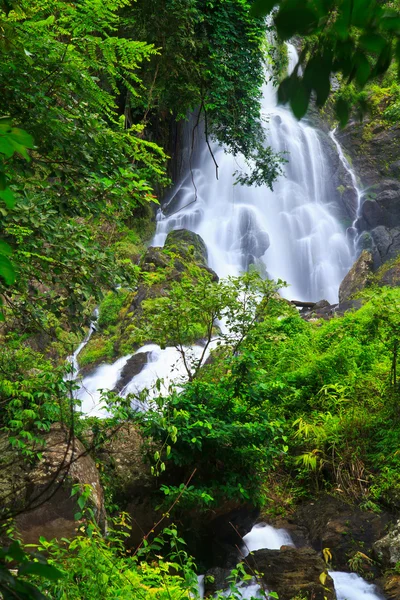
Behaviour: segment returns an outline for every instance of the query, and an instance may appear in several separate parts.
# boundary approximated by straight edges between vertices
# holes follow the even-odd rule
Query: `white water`
[[[139,410],[145,410],[156,396],[163,396],[167,395],[172,384],[175,383],[175,389],[179,389],[179,385],[187,380],[188,374],[181,355],[177,349],[173,347],[162,349],[157,344],[149,344],[139,348],[136,353],[142,353],[149,352],[147,363],[143,368],[125,387],[119,394],[123,399],[129,394],[138,396],[143,390],[147,390],[146,403],[133,399],[132,404]],[[101,390],[108,391],[115,387],[120,377],[123,368],[132,355],[128,355],[117,360],[112,364],[102,364],[91,374],[83,379],[80,389],[76,392],[76,398],[80,400],[82,413],[87,416],[96,416],[102,418],[109,416],[107,409],[104,405]],[[184,347],[186,360],[190,359],[191,364],[200,358],[204,347],[197,345],[190,348]],[[204,358],[206,360],[210,350],[209,346]],[[160,379],[160,385],[156,387],[156,381]]]
[[[288,532],[284,529],[276,529],[273,527],[264,523],[260,523],[255,525],[249,533],[243,537],[244,544],[241,550],[242,556],[247,556],[250,552],[265,548],[272,549],[279,549],[283,546],[294,546],[293,542]]]
[[[337,140],[335,136],[336,128],[330,132],[330,136],[336,146],[338,153],[340,159],[345,169],[349,173],[352,183],[353,187],[356,192],[357,198],[357,204],[355,217],[352,224],[352,227],[348,229],[349,236],[353,242],[353,258],[355,258],[358,233],[356,226],[357,221],[361,215],[361,209],[362,203],[363,191],[360,186],[355,173],[346,157],[345,156],[342,148]]]
[[[330,571],[329,574],[333,579],[337,600],[384,600],[384,598],[378,591],[375,585],[368,583],[361,577],[354,573],[350,573]],[[241,552],[245,557],[250,552],[262,549],[273,549],[278,550],[283,546],[289,545],[294,546],[293,542],[288,532],[284,529],[277,529],[264,523],[261,523],[254,526],[250,532],[243,539],[244,545]],[[262,593],[261,588],[257,583],[252,582],[249,584],[241,584],[240,589],[243,599],[250,598],[266,598]],[[200,597],[204,598],[204,576],[199,576],[199,583]]]
[[[79,367],[78,356],[82,350],[86,345],[90,339],[92,335],[96,330],[96,323],[98,316],[98,309],[96,308],[93,313],[94,319],[90,321],[90,324],[88,332],[83,340],[72,355],[67,357],[67,363],[69,363],[71,367],[65,378],[67,380],[74,381],[78,375],[79,371]]]
[[[154,245],[163,245],[167,234],[173,229],[186,228],[199,234],[205,241],[209,256],[209,264],[221,277],[238,274],[254,262],[266,269],[270,278],[287,280],[291,287],[286,292],[286,296],[302,300],[317,301],[323,298],[336,303],[339,284],[351,266],[352,257],[343,228],[330,212],[330,188],[327,179],[327,160],[317,130],[294,118],[289,108],[277,106],[276,91],[271,82],[263,87],[263,115],[269,118],[268,131],[268,143],[275,150],[288,152],[288,162],[284,167],[285,175],[275,183],[273,192],[266,187],[233,186],[233,174],[244,160],[236,159],[214,145],[214,151],[219,167],[220,180],[215,178],[215,167],[205,142],[203,141],[193,174],[197,190],[197,199],[194,203],[195,193],[189,172],[164,208],[166,215],[159,211]],[[295,49],[289,45],[290,69],[296,64],[297,57]]]
[[[367,583],[365,580],[355,573],[335,572],[329,572],[334,582],[337,600],[382,600],[384,597],[378,593],[375,585]]]

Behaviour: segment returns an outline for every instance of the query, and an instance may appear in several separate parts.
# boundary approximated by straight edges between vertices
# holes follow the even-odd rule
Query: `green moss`
[[[102,362],[110,362],[114,357],[114,348],[112,340],[96,336],[91,338],[88,343],[78,356],[79,363],[81,368],[91,365],[96,365]]]
[[[99,317],[98,321],[99,327],[104,329],[117,324],[121,319],[123,317],[122,310],[127,300],[131,293],[127,290],[118,290],[115,292],[109,292],[99,306]]]
[[[341,196],[342,196],[345,191],[345,186],[341,185],[340,184],[337,188],[337,190]]]

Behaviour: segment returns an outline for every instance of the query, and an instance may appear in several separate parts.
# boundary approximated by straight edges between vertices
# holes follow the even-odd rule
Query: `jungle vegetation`
[[[43,438],[53,424],[61,422],[81,441],[129,421],[162,449],[148,456],[157,485],[154,501],[166,512],[179,503],[180,518],[194,508],[205,512],[239,497],[275,514],[286,514],[297,502],[322,490],[338,491],[370,511],[393,506],[400,496],[400,391],[396,374],[400,319],[400,289],[368,287],[361,310],[328,321],[306,322],[277,292],[285,283],[264,281],[255,271],[220,283],[195,268],[169,288],[168,295],[145,303],[141,335],[162,345],[175,345],[185,354],[185,347],[202,336],[210,342],[222,317],[229,325],[207,366],[187,354],[188,382],[162,396],[156,393],[146,416],[114,394],[104,394],[110,417],[104,420],[80,419],[80,404],[73,399],[74,382],[65,377],[66,359],[82,340],[94,308],[99,305],[99,325],[112,334],[142,275],[139,259],[153,233],[154,211],[171,181],[172,133],[195,112],[195,126],[235,155],[242,154],[254,169],[236,174],[239,183],[274,185],[282,160],[265,143],[260,114],[260,100],[266,60],[276,77],[282,102],[289,101],[296,116],[303,117],[312,97],[319,106],[335,101],[340,124],[345,124],[353,106],[380,111],[382,93],[386,101],[384,118],[390,123],[398,117],[400,102],[398,75],[400,18],[395,3],[334,1],[163,0],[0,0],[0,321],[0,434],[29,467],[40,462]],[[40,540],[35,548],[24,548],[13,525],[13,508],[0,507],[4,545],[0,551],[0,592],[5,599],[153,598],[175,600],[197,594],[196,566],[176,525],[165,523],[164,531],[133,551],[125,546],[130,524],[111,482],[105,482],[110,524],[107,534],[98,526],[90,505],[90,489],[73,489],[79,503],[79,535],[71,540]],[[297,35],[302,45],[298,68],[287,78],[282,42]],[[274,11],[268,27],[276,32],[278,51],[266,41],[264,16]],[[231,574],[231,598],[237,597],[237,581],[248,577],[241,566]],[[331,98],[330,77],[334,73],[340,84]],[[106,358],[113,360],[113,347],[104,341]],[[160,274],[156,271],[145,276],[150,286]]]

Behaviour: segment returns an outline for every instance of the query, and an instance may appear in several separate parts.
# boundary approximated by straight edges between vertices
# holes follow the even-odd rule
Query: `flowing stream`
[[[333,579],[337,600],[384,600],[384,598],[377,589],[376,586],[367,582],[361,577],[354,573],[350,573],[329,571],[329,575]],[[265,523],[261,523],[255,525],[252,529],[243,539],[244,544],[241,552],[245,556],[254,551],[264,549],[278,550],[283,546],[294,546],[293,542],[288,532],[284,529],[277,529]],[[248,599],[266,598],[257,582],[252,581],[248,585],[243,584],[240,589],[243,600]],[[204,598],[204,576],[199,576],[199,589],[201,598]]]
[[[220,178],[216,180],[214,164],[204,139],[196,150],[194,169],[183,178],[163,210],[159,212],[153,245],[162,246],[170,230],[184,228],[198,233],[206,243],[210,265],[220,277],[238,274],[254,263],[270,277],[287,281],[290,285],[285,296],[305,301],[317,301],[324,298],[333,303],[337,302],[339,284],[351,266],[355,254],[354,245],[348,242],[345,231],[333,215],[327,175],[327,157],[317,130],[303,122],[298,122],[287,108],[277,105],[276,91],[270,82],[263,88],[263,111],[268,120],[268,142],[276,152],[288,152],[288,162],[284,168],[284,175],[275,184],[273,192],[266,187],[233,186],[233,175],[242,159],[233,157],[214,145],[213,151],[219,166]],[[138,375],[134,376],[119,393],[123,396],[151,388],[157,379],[163,379],[166,393],[171,382],[183,382],[186,375],[182,359],[174,348],[161,349],[153,343],[136,351],[148,353],[147,363]],[[76,396],[82,401],[82,412],[86,415],[108,416],[106,408],[101,406],[101,390],[113,390],[131,356],[124,356],[110,365],[102,365],[83,380]],[[338,600],[382,600],[376,588],[354,573],[331,572]],[[242,555],[264,548],[278,549],[283,545],[294,545],[285,529],[277,529],[265,524],[257,524],[243,539]],[[354,174],[333,132],[330,132],[341,161],[351,177],[358,199],[356,219],[359,215],[362,194]],[[70,359],[73,369],[69,379],[75,379],[79,371],[78,355],[90,338],[96,325],[92,324],[86,337]],[[239,587],[243,598],[264,598],[258,583],[254,581]],[[289,45],[290,70],[297,63],[297,57],[295,49]],[[151,390],[145,404],[137,402],[137,408],[143,410],[153,397]],[[199,576],[199,591],[204,595],[204,576]],[[203,351],[199,345],[191,349],[195,356]],[[353,226],[355,239],[355,220]]]

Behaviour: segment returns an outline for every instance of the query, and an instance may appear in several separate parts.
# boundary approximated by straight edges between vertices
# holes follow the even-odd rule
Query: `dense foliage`
[[[395,58],[398,68],[400,63],[400,18],[397,4],[392,2],[379,2],[375,0],[344,0],[324,2],[317,0],[285,0],[281,2],[274,0],[256,0],[252,11],[258,16],[272,13],[277,33],[281,40],[288,40],[294,36],[303,36],[303,46],[298,63],[292,74],[284,79],[279,86],[279,98],[284,103],[289,102],[295,115],[301,119],[306,113],[313,94],[318,107],[323,106],[330,95],[332,76],[336,75],[344,85],[355,84],[360,91],[367,83],[385,74]],[[338,119],[343,127],[347,123],[352,105],[349,97],[340,96],[335,106]],[[357,106],[361,113],[365,112],[366,106],[360,99]]]
[[[176,515],[185,526],[194,513],[205,518],[223,506],[257,505],[265,512],[284,514],[300,499],[324,489],[371,510],[400,507],[400,429],[398,355],[400,328],[400,289],[368,287],[360,310],[326,321],[305,321],[295,308],[277,294],[283,283],[263,280],[255,271],[219,282],[189,242],[183,255],[174,247],[144,252],[153,228],[153,210],[168,183],[169,153],[175,152],[180,122],[190,129],[191,138],[201,129],[211,152],[215,141],[248,161],[252,170],[236,174],[240,183],[273,185],[281,161],[266,144],[259,109],[267,57],[275,74],[283,75],[286,52],[269,48],[262,18],[250,14],[251,0],[80,0],[75,2],[0,0],[0,81],[2,92],[0,135],[0,470],[15,463],[28,471],[40,463],[50,427],[59,422],[92,453],[103,478],[108,512],[126,508],[98,455],[111,427],[131,422],[143,438],[153,483],[148,494],[161,511],[160,523]],[[78,501],[77,538],[55,542],[41,538],[39,547],[24,549],[7,521],[5,533],[10,543],[0,550],[0,591],[4,598],[155,598],[173,600],[197,595],[196,567],[177,529],[169,519],[163,535],[147,531],[140,548],[127,548],[129,521],[122,513],[104,535],[86,503],[91,491],[86,489]],[[397,79],[399,21],[395,7],[366,2],[319,3],[287,0],[278,3],[256,0],[254,11],[271,12],[280,42],[296,34],[303,36],[303,48],[296,71],[280,83],[280,100],[290,102],[295,115],[302,118],[313,95],[322,107],[330,94],[332,72],[340,77],[335,97],[339,119],[344,125],[351,105],[370,106],[373,115],[389,126],[400,114],[400,90]],[[102,395],[111,417],[82,419],[71,363],[64,361],[77,346],[99,303],[98,329],[79,357],[82,369],[112,361],[150,341],[178,351],[186,374],[161,394],[162,382],[134,397],[120,398],[115,390]],[[1,521],[21,510],[22,487],[14,497],[0,476]],[[240,566],[231,577],[231,598],[239,597],[235,579],[247,577]],[[138,413],[132,400],[140,400],[148,410]],[[286,482],[281,495],[274,486],[278,480]]]

